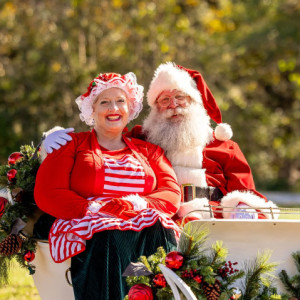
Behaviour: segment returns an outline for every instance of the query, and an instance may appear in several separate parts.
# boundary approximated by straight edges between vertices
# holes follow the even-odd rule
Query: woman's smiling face
[[[129,112],[128,101],[126,93],[122,90],[118,88],[109,88],[98,95],[93,105],[93,116],[95,123],[94,127],[96,132],[103,133],[108,133],[114,135],[121,134],[128,122]]]

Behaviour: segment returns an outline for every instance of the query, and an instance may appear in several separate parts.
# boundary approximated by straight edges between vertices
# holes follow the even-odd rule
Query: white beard
[[[176,108],[175,112],[183,115],[183,120],[176,122],[171,122],[169,118],[174,112],[174,109],[169,109],[162,113],[159,112],[154,106],[144,121],[143,126],[143,130],[147,136],[147,141],[158,145],[165,150],[167,157],[172,161],[172,152],[180,153],[181,152],[185,152],[189,149],[199,148],[203,149],[213,138],[213,131],[210,125],[210,120],[204,108],[197,103],[193,103],[186,108]]]

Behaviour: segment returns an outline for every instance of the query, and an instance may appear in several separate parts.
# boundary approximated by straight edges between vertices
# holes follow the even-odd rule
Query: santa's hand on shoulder
[[[237,207],[233,209],[233,211],[230,216],[231,219],[258,219],[258,214],[255,209],[254,209],[247,205],[243,203],[240,203],[240,204],[236,206]]]
[[[57,150],[62,146],[66,145],[67,142],[72,140],[72,137],[67,133],[70,133],[74,131],[74,128],[66,128],[68,129],[63,129],[55,130],[51,132],[50,131],[46,133],[46,137],[43,143],[43,146],[48,154],[52,153],[54,151],[52,150]]]
[[[209,207],[208,209],[209,202],[207,198],[196,198],[192,200],[187,202],[185,202],[180,204],[180,207],[177,213],[177,215],[181,218],[185,217],[187,214],[198,219],[208,219],[210,218]]]

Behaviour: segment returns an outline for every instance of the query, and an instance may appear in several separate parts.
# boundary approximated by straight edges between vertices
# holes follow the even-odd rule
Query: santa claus
[[[163,148],[176,173],[179,183],[183,188],[192,187],[193,195],[189,202],[184,202],[184,198],[177,215],[180,219],[189,214],[194,218],[200,219],[213,217],[222,218],[273,218],[269,211],[278,207],[272,202],[267,200],[263,195],[256,191],[250,167],[238,145],[231,140],[232,134],[231,126],[222,122],[222,118],[220,110],[212,94],[202,76],[199,72],[185,68],[174,63],[169,62],[160,65],[155,72],[147,94],[147,100],[151,109],[142,126],[138,125],[126,134],[133,137],[143,138]],[[45,150],[49,153],[63,144],[70,138],[65,131],[56,131],[46,137],[44,144]],[[218,124],[214,131],[211,125],[211,119]],[[275,214],[276,219],[279,214]]]

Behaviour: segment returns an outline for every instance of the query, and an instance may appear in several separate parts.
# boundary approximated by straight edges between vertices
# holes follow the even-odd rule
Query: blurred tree
[[[248,1],[242,4],[237,1],[226,1],[221,12],[217,10],[215,15],[219,15],[220,23],[225,22],[235,29],[217,34],[224,26],[216,29],[214,36],[220,48],[210,53],[205,64],[206,70],[214,68],[216,72],[214,82],[220,92],[226,92],[221,103],[225,111],[224,115],[229,119],[234,128],[235,138],[239,142],[251,164],[259,187],[269,189],[281,189],[300,190],[300,141],[299,137],[300,123],[300,62],[299,57],[300,47],[298,42],[300,38],[300,24],[295,22],[300,16],[300,3],[296,1]]]
[[[235,136],[251,165],[259,187],[278,189],[300,190],[300,141],[298,137],[300,118],[299,23],[300,5],[297,0],[254,0],[248,1],[224,0],[168,0],[164,1],[112,0],[93,1],[89,0],[49,0],[5,1],[1,0],[0,6],[0,161],[5,162],[9,153],[18,150],[19,145],[33,141],[37,144],[43,132],[55,125],[72,126],[79,130],[88,130],[80,121],[74,99],[84,91],[93,77],[100,72],[112,71],[122,73],[133,71],[147,90],[153,71],[161,62],[171,61],[202,71],[223,112],[224,120],[232,125]],[[147,110],[143,114],[133,123],[140,123]]]

